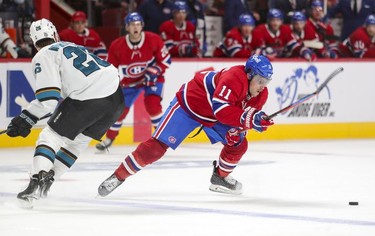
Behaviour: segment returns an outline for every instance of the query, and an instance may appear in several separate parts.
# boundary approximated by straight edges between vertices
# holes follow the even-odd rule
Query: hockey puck
[[[359,203],[357,202],[349,202],[349,205],[359,205]]]

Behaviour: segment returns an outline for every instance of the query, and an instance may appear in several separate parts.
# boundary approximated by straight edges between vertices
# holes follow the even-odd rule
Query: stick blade
[[[338,68],[330,74],[326,80],[318,87],[315,93],[316,94],[317,94],[328,84],[330,80],[336,76],[336,75],[340,73],[345,69],[342,67],[340,67]]]

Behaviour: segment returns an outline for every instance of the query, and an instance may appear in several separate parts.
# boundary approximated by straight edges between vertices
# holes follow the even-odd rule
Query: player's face
[[[303,31],[305,25],[305,21],[295,21],[292,23],[294,31],[299,32]]]
[[[142,23],[143,22],[137,21],[133,22],[130,22],[127,26],[126,24],[126,29],[129,34],[131,38],[137,39],[137,38],[141,37],[141,33],[143,28]]]
[[[373,37],[374,35],[375,37],[375,25],[371,24],[371,25],[366,26],[367,34],[368,32],[369,36]]]
[[[313,18],[316,21],[318,21],[322,19],[324,13],[323,12],[323,8],[319,7],[313,7],[311,13],[312,20]]]
[[[282,20],[277,18],[272,18],[274,19],[270,19],[269,24],[270,28],[275,31],[279,30],[279,29],[282,24]]]
[[[265,78],[258,75],[256,75],[250,80],[249,87],[250,94],[253,98],[254,97],[258,96],[261,91],[265,88],[270,81],[270,80]],[[248,76],[249,78],[249,75]]]
[[[185,21],[186,19],[187,13],[184,11],[176,11],[174,14],[174,19],[177,23],[181,23]]]
[[[85,29],[86,25],[86,21],[76,21],[72,23],[72,27],[75,32],[79,34],[83,33]]]
[[[248,37],[250,36],[252,32],[254,27],[250,25],[242,25],[240,28],[241,32],[243,37]]]

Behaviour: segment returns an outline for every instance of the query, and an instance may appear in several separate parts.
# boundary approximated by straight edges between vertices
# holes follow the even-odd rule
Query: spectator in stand
[[[268,13],[267,22],[266,24],[258,25],[255,29],[253,35],[256,35],[262,39],[261,54],[265,55],[270,59],[278,58],[293,57],[301,57],[307,60],[307,61],[311,61],[315,59],[313,51],[308,48],[302,46],[294,37],[292,33],[291,28],[287,25],[283,24],[283,16],[282,12],[278,9],[270,9]]]
[[[313,0],[311,3],[310,13],[310,17],[306,23],[305,30],[313,32],[318,35],[319,39],[324,45],[323,49],[316,50],[317,56],[321,58],[338,58],[338,37],[334,35],[334,32],[332,26],[323,22],[324,13],[323,10],[323,3],[318,0]]]
[[[185,19],[193,23],[195,27],[195,36],[199,41],[201,47],[200,48],[202,55],[204,55],[207,50],[206,33],[205,15],[204,13],[203,4],[198,0],[176,0],[185,2],[188,7],[187,18]]]
[[[226,0],[213,0],[212,3],[213,4],[206,4],[208,5],[206,11],[206,15],[213,16],[224,16],[225,9],[224,8],[224,1]]]
[[[346,57],[369,58],[375,58],[375,15],[369,15],[365,21],[365,25],[360,27],[353,32],[340,46],[340,51],[342,56]]]
[[[256,19],[254,20],[259,20],[259,14],[255,12],[251,12],[251,10],[248,3],[248,0],[225,0],[224,5],[224,9],[223,28],[223,32],[224,34],[230,30],[234,27],[236,27],[238,23],[238,16],[242,14],[251,14]]]
[[[219,44],[215,50],[213,54],[214,57],[227,57],[248,58],[252,55],[257,47],[262,45],[261,39],[256,37],[252,33],[255,26],[255,21],[251,15],[247,14],[241,14],[238,21],[238,25],[230,30]]]
[[[186,20],[188,8],[185,2],[181,1],[175,1],[173,9],[173,19],[166,21],[160,26],[160,30],[161,36],[172,57],[201,57],[201,53],[200,46],[199,42],[195,35],[195,26],[191,22]]]
[[[173,3],[167,0],[144,0],[141,4],[138,9],[138,11],[142,16],[144,20],[145,23],[144,28],[145,31],[150,31],[159,34],[159,28],[162,23],[172,18],[172,15]]]
[[[306,22],[306,17],[304,13],[299,11],[296,12],[295,11],[291,18],[291,22],[290,26],[294,37],[295,37],[298,42],[302,44],[307,41],[314,41],[316,46],[309,46],[315,49],[323,47],[323,44],[319,41],[319,37],[316,32],[310,30],[306,30],[305,28]],[[310,43],[310,45],[314,45],[314,43]]]
[[[341,32],[341,40],[345,40],[351,33],[359,27],[362,26],[365,21],[367,16],[371,14],[375,14],[375,0],[340,0],[337,4],[332,7],[328,12],[328,16],[332,18],[341,13],[343,20],[343,24]]]
[[[75,44],[83,46],[87,48],[89,52],[94,54],[103,59],[107,59],[107,52],[105,44],[102,41],[98,33],[92,29],[87,28],[87,18],[85,13],[81,11],[77,11],[72,15],[71,22],[70,26],[59,33],[61,41],[66,41],[75,43]]]
[[[0,23],[0,57],[5,57],[16,58],[18,57],[17,48],[16,44],[15,43],[10,37],[9,35],[4,29],[1,22]]]
[[[269,8],[273,8],[280,9],[285,15],[284,23],[288,23],[287,24],[291,22],[291,17],[295,11],[300,11],[304,13],[306,13],[308,8],[309,8],[309,0],[268,0],[268,4]]]
[[[259,18],[256,22],[257,24],[261,24],[266,23],[267,19],[267,14],[269,9],[268,4],[268,2],[264,0],[250,0],[250,2],[254,2],[252,4],[253,7],[249,8],[252,9],[254,13],[255,12],[259,14]]]

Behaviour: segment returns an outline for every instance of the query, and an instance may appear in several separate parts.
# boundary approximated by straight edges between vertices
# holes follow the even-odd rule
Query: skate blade
[[[242,191],[240,190],[231,190],[222,186],[218,185],[211,184],[209,188],[210,191],[221,193],[227,194],[238,195],[242,194]]]
[[[18,198],[18,204],[20,208],[27,209],[33,209],[35,201],[36,200],[32,198],[30,199],[25,200],[21,199]]]

